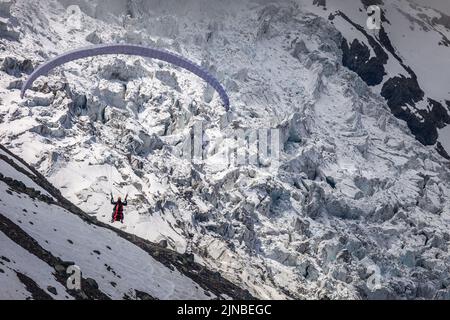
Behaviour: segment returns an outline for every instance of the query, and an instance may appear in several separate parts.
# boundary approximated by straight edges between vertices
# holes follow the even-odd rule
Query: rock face
[[[39,8],[31,8],[27,1],[16,1],[16,19],[27,38],[18,44],[11,40],[2,54],[20,63],[25,56],[34,65],[54,52],[39,45],[46,35],[62,48],[99,40],[89,34],[95,31],[104,42],[134,41],[180,53],[210,69],[229,89],[232,111],[226,115],[217,96],[196,77],[170,65],[132,57],[110,56],[77,62],[38,80],[23,102],[13,82],[24,79],[26,72],[1,72],[1,141],[36,167],[74,204],[65,209],[77,212],[75,204],[106,227],[111,217],[109,194],[130,196],[123,227],[115,232],[178,270],[200,284],[220,278],[220,293],[235,292],[235,297],[247,297],[244,288],[257,298],[408,299],[448,297],[448,264],[450,172],[449,163],[432,147],[422,145],[436,143],[438,130],[447,123],[445,104],[426,90],[420,74],[398,55],[391,31],[367,32],[349,12],[348,1],[341,1],[340,14],[334,7],[337,2],[311,0],[300,6],[293,2],[265,4],[234,3],[226,6],[216,1],[166,2],[134,2],[130,18],[92,13],[91,2],[79,6],[84,23],[82,29],[45,28],[46,21],[61,21],[67,10],[60,4],[51,10],[45,0]],[[150,292],[134,288],[136,299],[159,298]],[[32,24],[20,12],[34,11],[42,25]],[[188,15],[193,6],[202,6],[195,18]],[[118,279],[109,279],[107,288],[120,286]],[[361,12],[369,5],[379,1],[362,1]],[[104,249],[91,254],[100,259],[105,256]],[[76,246],[73,236],[62,242]],[[414,109],[424,102],[427,107]]]

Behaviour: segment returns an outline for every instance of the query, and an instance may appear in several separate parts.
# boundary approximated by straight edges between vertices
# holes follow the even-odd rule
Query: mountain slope
[[[224,297],[247,298],[250,296],[212,273],[204,272],[187,258],[137,239],[130,242],[124,236],[106,228],[79,210],[72,212],[66,209],[75,208],[51,188],[46,190],[48,183],[0,145],[1,152],[0,157],[0,237],[2,245],[0,250],[1,262],[0,277],[2,285],[0,295],[1,299],[88,299],[207,299],[217,297],[224,293]],[[74,264],[81,268],[82,274],[81,292],[67,289],[66,284],[67,277],[66,268]],[[44,185],[39,185],[38,181],[44,181]]]
[[[434,9],[418,5],[413,1],[404,0],[398,1],[364,0],[359,1],[324,1],[316,6],[306,6],[313,12],[329,19],[343,35],[341,47],[343,51],[343,64],[360,75],[365,82],[384,97],[393,114],[398,118],[406,121],[411,131],[420,142],[426,145],[436,145],[440,153],[447,158],[450,151],[448,129],[450,122],[450,92],[447,84],[450,80],[448,71],[450,48],[450,17],[444,13]],[[369,5],[378,5],[382,11],[382,22],[380,30],[368,30],[365,25],[368,18],[366,10]]]

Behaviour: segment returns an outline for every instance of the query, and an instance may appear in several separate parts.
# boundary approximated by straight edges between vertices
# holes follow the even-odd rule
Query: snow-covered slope
[[[0,233],[0,299],[78,299],[82,298],[99,299],[208,299],[216,297],[239,297],[250,297],[240,293],[226,290],[234,287],[219,278],[208,278],[207,273],[193,276],[201,280],[196,282],[178,270],[174,261],[170,262],[170,255],[163,250],[154,258],[155,251],[145,250],[135,243],[129,241],[115,232],[100,225],[83,213],[68,211],[71,205],[57,193],[52,196],[56,189],[45,190],[47,182],[41,177],[31,172],[22,162],[0,146]],[[70,264],[78,266],[82,273],[81,291],[69,290],[65,283],[72,272],[65,273]],[[187,268],[192,268],[193,275],[196,268],[189,260],[179,256]],[[160,255],[167,255],[169,263],[165,264],[157,260]],[[44,182],[43,187],[36,184],[40,182]],[[208,285],[212,287],[212,292],[208,289]]]
[[[449,298],[449,293],[449,163],[431,146],[425,146],[415,139],[407,123],[393,116],[391,103],[382,96],[383,86],[398,74],[409,74],[392,53],[382,49],[388,57],[390,73],[371,87],[356,73],[348,69],[343,43],[351,44],[354,36],[374,55],[379,46],[359,35],[356,27],[344,29],[346,19],[330,9],[315,5],[324,1],[281,2],[259,1],[148,1],[47,1],[35,5],[30,1],[17,1],[1,14],[6,18],[1,50],[3,70],[0,77],[0,136],[2,142],[44,174],[69,200],[104,223],[110,223],[109,191],[116,195],[130,193],[122,232],[157,242],[181,253],[192,252],[197,263],[219,272],[224,277],[260,298]],[[220,79],[229,93],[232,111],[227,125],[223,108],[211,89],[193,75],[167,64],[135,57],[113,56],[84,59],[67,65],[36,81],[33,89],[21,101],[18,89],[28,73],[39,63],[70,48],[109,42],[139,43],[176,52],[206,67]],[[282,149],[280,159],[269,163],[261,156],[255,164],[235,166],[216,155],[226,154],[233,159],[236,129],[265,129],[279,129]],[[202,121],[204,128],[202,145],[216,152],[192,161],[180,158],[180,149],[195,123]],[[247,149],[241,145],[236,154]],[[334,20],[327,19],[333,11]]]
[[[443,156],[447,157],[450,152],[448,128],[450,121],[450,91],[449,87],[450,77],[450,16],[433,8],[419,5],[413,0],[386,1],[378,0],[344,0],[336,1],[315,1],[316,6],[306,5],[309,10],[326,18],[341,32],[344,38],[341,47],[344,53],[343,64],[359,74],[367,84],[386,99],[391,110],[395,116],[407,122],[410,129],[419,141],[427,145],[436,145]],[[382,11],[381,30],[370,30],[365,26],[368,16],[366,8],[371,5],[378,5]]]

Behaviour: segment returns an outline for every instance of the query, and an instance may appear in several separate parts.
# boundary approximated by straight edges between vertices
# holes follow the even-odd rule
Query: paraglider
[[[23,98],[26,91],[39,76],[45,75],[53,69],[65,63],[83,58],[101,55],[119,54],[130,55],[135,55],[159,60],[167,62],[188,70],[204,80],[216,90],[219,95],[226,110],[229,111],[229,98],[225,90],[216,78],[213,77],[210,73],[200,66],[185,58],[176,54],[163,50],[156,49],[138,45],[126,44],[102,44],[78,49],[64,53],[50,60],[36,68],[24,83],[21,89],[21,97]]]

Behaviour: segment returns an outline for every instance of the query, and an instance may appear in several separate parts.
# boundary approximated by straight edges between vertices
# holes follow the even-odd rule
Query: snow
[[[441,11],[442,12],[447,14],[450,15],[450,9],[446,0],[414,0],[414,2],[421,5],[425,7],[430,7]]]
[[[450,149],[450,126],[448,126],[440,130],[439,135],[440,139],[439,137],[440,144],[441,143],[445,150],[449,151]]]
[[[428,98],[438,101],[445,107],[446,101],[450,100],[450,91],[447,85],[450,81],[450,74],[447,69],[450,64],[450,47],[442,44],[444,37],[450,39],[450,30],[443,25],[433,20],[441,18],[442,13],[435,9],[443,7],[438,3],[428,3],[421,6],[413,5],[418,1],[401,0],[392,2],[384,2],[381,8],[388,22],[383,22],[382,24],[395,50],[402,60],[403,64],[386,49],[389,58],[385,66],[386,74],[381,84],[373,87],[373,92],[380,93],[384,83],[390,78],[400,75],[410,78],[409,72],[403,65],[410,67],[416,75],[420,87],[425,93],[425,98],[414,106],[404,106],[417,116],[416,109],[428,109]],[[354,0],[344,0],[339,2],[327,1],[326,10],[321,7],[311,5],[311,1],[301,1],[304,8],[326,18],[331,13],[342,11],[354,22],[365,28],[367,16],[365,9],[361,1],[356,4]],[[334,26],[338,29],[349,43],[356,39],[370,47],[365,36],[346,21],[337,15],[333,22]],[[380,38],[376,31],[365,30],[379,42]],[[450,152],[446,142],[444,149]]]
[[[7,157],[11,160],[18,166],[22,169],[26,171],[28,174],[35,175],[31,170],[20,161],[12,157],[6,152],[0,149],[0,154]]]

